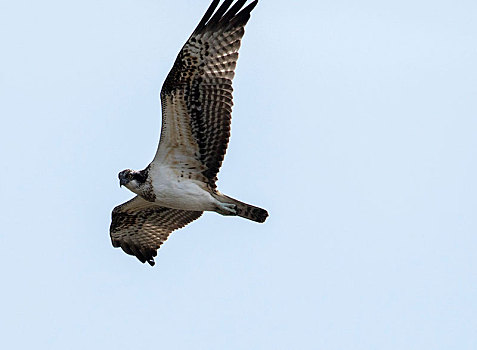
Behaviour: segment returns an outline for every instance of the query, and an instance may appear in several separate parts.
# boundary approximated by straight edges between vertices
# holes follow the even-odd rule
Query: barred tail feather
[[[236,206],[236,215],[256,222],[263,223],[269,215],[267,211],[264,209],[239,201],[235,199],[222,194],[221,194],[216,197],[220,202],[225,203],[232,204]],[[222,212],[224,211],[217,210],[220,214],[225,215],[231,215],[230,213]]]

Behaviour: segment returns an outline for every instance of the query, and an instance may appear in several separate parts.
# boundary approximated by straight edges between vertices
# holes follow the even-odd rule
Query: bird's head
[[[127,169],[122,171],[118,174],[118,176],[120,183],[120,187],[124,185],[127,188],[133,192],[138,192],[144,183],[145,180],[140,172],[129,169]]]

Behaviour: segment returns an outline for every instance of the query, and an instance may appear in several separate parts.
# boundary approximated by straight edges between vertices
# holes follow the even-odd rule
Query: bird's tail
[[[263,223],[268,216],[268,212],[264,209],[248,204],[242,202],[235,199],[222,194],[215,195],[217,200],[224,204],[230,204],[234,205],[235,213],[230,211],[220,207],[215,210],[222,215],[236,215],[256,222]]]

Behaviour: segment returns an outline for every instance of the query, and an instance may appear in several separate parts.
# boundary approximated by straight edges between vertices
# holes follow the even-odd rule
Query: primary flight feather
[[[258,222],[264,222],[268,215],[266,210],[244,203],[220,193],[216,188],[217,175],[225,155],[229,139],[232,107],[232,81],[245,26],[258,0],[243,8],[247,0],[226,0],[218,7],[220,0],[214,0],[180,52],[161,89],[162,123],[159,147],[153,160],[144,170],[136,171],[128,169],[119,173],[119,182],[138,196],[113,209],[110,236],[114,247],[120,247],[128,254],[136,256],[143,263],[148,262],[152,267],[158,249],[171,232],[184,226],[200,217],[204,211],[214,211],[223,215],[237,215]]]

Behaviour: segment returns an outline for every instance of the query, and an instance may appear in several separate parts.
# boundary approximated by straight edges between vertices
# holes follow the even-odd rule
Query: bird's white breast
[[[151,168],[150,173],[153,189],[156,198],[155,202],[160,205],[167,207],[178,209],[202,211],[213,210],[215,209],[217,201],[197,180],[193,180],[180,177],[177,172],[165,165],[160,164],[156,164]]]

